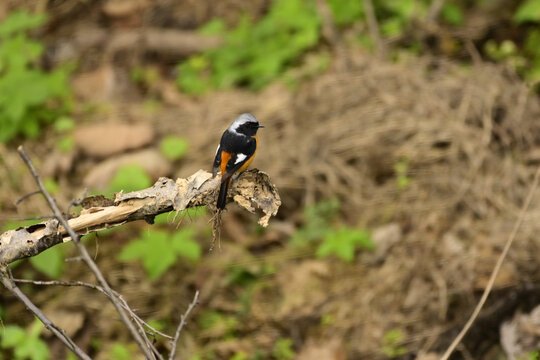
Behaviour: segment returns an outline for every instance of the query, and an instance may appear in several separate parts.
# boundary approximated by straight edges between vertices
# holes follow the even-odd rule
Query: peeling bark
[[[219,189],[220,177],[212,178],[211,174],[202,169],[186,179],[180,178],[176,180],[163,177],[159,179],[152,187],[135,192],[115,194],[114,202],[101,196],[86,198],[83,202],[83,209],[79,216],[68,220],[69,224],[79,235],[85,235],[97,231],[121,225],[127,222],[143,219],[149,223],[153,223],[154,217],[162,213],[173,211],[181,211],[189,208],[207,205],[212,208],[214,206]],[[71,240],[63,226],[55,219],[51,219],[42,223],[8,231],[0,235],[0,269],[17,260],[33,256],[57,244]],[[231,188],[229,195],[229,200],[233,198],[235,202],[248,211],[255,213],[257,207],[261,209],[264,214],[259,220],[260,225],[266,227],[271,216],[276,215],[281,202],[277,189],[271,182],[267,174],[256,170],[249,170],[240,175]]]

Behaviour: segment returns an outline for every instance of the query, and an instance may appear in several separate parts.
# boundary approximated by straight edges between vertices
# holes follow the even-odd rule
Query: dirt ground
[[[77,125],[101,123],[150,124],[155,134],[146,149],[155,149],[163,136],[172,133],[189,138],[189,152],[182,160],[165,165],[166,172],[152,175],[187,177],[200,168],[209,169],[220,132],[239,113],[251,111],[265,127],[260,133],[260,147],[253,166],[267,172],[280,190],[283,206],[264,233],[253,231],[255,219],[235,208],[226,213],[222,250],[205,255],[196,267],[180,263],[156,282],[145,281],[144,270],[136,264],[119,263],[113,255],[143,224],[136,224],[103,240],[93,238],[87,243],[110,282],[142,316],[165,320],[170,329],[190,301],[195,288],[201,289],[201,302],[181,339],[180,350],[189,355],[211,349],[219,359],[227,359],[240,350],[252,355],[258,349],[271,349],[278,338],[291,338],[298,359],[388,359],[381,351],[387,333],[397,328],[405,335],[398,344],[406,349],[395,358],[436,359],[448,346],[473,310],[518,216],[540,161],[540,99],[515,75],[503,67],[481,61],[465,67],[443,57],[427,56],[396,62],[382,60],[354,46],[344,49],[324,74],[305,80],[295,91],[278,84],[256,93],[239,90],[216,92],[197,99],[177,93],[172,82],[171,58],[130,46],[104,54],[96,50],[109,48],[104,37],[87,47],[88,39],[67,36],[102,29],[116,32],[141,26],[171,27],[190,31],[216,15],[233,22],[242,11],[259,16],[269,2],[224,1],[215,6],[203,1],[136,1],[126,10],[113,1],[48,1],[52,25],[41,35],[52,47],[51,61],[77,56],[82,63],[72,83],[80,102],[93,102],[102,111],[76,113]],[[540,191],[536,193],[486,306],[454,358],[495,359],[505,355],[511,332],[500,332],[503,323],[532,310],[540,300],[540,269],[536,256],[540,249]],[[55,288],[27,289],[50,316],[64,324],[82,347],[91,347],[92,337],[102,338],[103,347],[93,355],[103,360],[109,341],[127,341],[128,337],[111,306],[101,296],[86,289],[75,288],[60,292]],[[340,223],[371,229],[378,250],[359,254],[351,265],[334,259],[316,259],[313,250],[299,250],[288,245],[291,234],[303,224],[303,207],[336,197],[341,201]],[[27,141],[26,145],[45,173],[57,179],[63,191],[58,196],[63,207],[82,192],[89,170],[105,161],[80,151],[67,155],[56,153],[53,134],[41,142]],[[16,154],[14,145],[0,147],[3,164],[0,177],[9,187],[1,190],[1,204],[10,204],[34,188]],[[241,315],[232,328],[205,330],[197,325],[203,309]],[[158,68],[159,80],[144,91],[129,81],[129,71],[133,64]],[[0,295],[10,322],[29,323],[32,318],[16,300],[3,291]],[[3,208],[5,218],[48,212],[38,200]],[[92,280],[82,263],[70,263],[65,279]],[[408,187],[397,187],[395,163],[407,161]],[[252,288],[231,280],[231,272],[259,278]],[[49,339],[55,358],[65,358],[65,351],[55,339]],[[528,337],[538,333],[540,324],[535,323],[525,330]],[[192,225],[205,230],[208,219],[195,219]],[[147,99],[161,103],[149,112]],[[207,238],[200,238],[206,249],[209,245]],[[31,8],[42,2],[26,2]]]

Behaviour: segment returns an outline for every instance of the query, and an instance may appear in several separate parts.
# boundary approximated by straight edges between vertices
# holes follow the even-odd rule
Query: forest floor
[[[477,61],[466,67],[441,56],[428,55],[396,61],[383,60],[356,46],[327,47],[332,63],[326,72],[305,78],[295,90],[277,83],[259,92],[229,89],[194,98],[178,93],[172,78],[171,56],[140,43],[111,44],[125,28],[174,26],[189,32],[215,16],[234,22],[241,11],[257,16],[265,9],[266,1],[240,2],[229,0],[214,6],[212,1],[158,2],[133,1],[141,8],[115,9],[111,2],[66,1],[49,8],[50,24],[42,36],[51,47],[53,62],[68,56],[80,60],[72,85],[78,102],[76,108],[75,151],[67,155],[55,148],[56,134],[45,132],[40,141],[24,140],[44,177],[56,179],[61,189],[56,196],[64,208],[87,187],[103,188],[115,173],[109,169],[127,162],[126,155],[139,160],[154,180],[160,176],[187,177],[199,169],[209,170],[220,133],[239,113],[252,112],[264,126],[254,167],[267,172],[279,190],[284,205],[265,231],[255,227],[255,219],[231,205],[224,219],[221,250],[209,253],[209,216],[182,219],[180,226],[192,226],[203,249],[203,258],[196,264],[179,261],[159,279],[150,282],[139,262],[118,262],[118,249],[150,225],[134,223],[110,234],[91,238],[87,244],[112,286],[145,318],[157,320],[170,333],[198,288],[202,298],[181,338],[180,350],[192,357],[226,359],[241,353],[284,359],[275,345],[288,338],[298,359],[334,359],[437,358],[451,342],[473,310],[517,218],[540,160],[540,100],[518,77],[500,65]],[[540,301],[540,267],[535,255],[540,251],[540,195],[537,191],[517,238],[497,278],[492,296],[458,352],[463,358],[495,359],[513,345],[510,330],[500,333],[503,322],[518,331],[524,320],[515,314],[530,312]],[[25,288],[33,299],[97,359],[107,359],[111,345],[130,341],[115,313],[102,296],[84,288]],[[328,223],[336,228],[351,226],[370,230],[376,250],[358,252],[353,262],[318,257],[309,240],[302,242],[298,233],[311,226],[306,209],[337,198],[340,206]],[[35,189],[12,145],[0,147],[0,179],[7,179],[0,195],[4,220],[49,213],[45,205],[36,198],[14,207],[14,201]],[[116,130],[88,145],[95,127],[128,124],[138,137],[149,137],[127,151],[114,149]],[[159,140],[170,133],[188,138],[189,150],[183,158],[174,162],[159,156]],[[7,323],[29,323],[32,317],[13,297],[1,294]],[[79,262],[68,262],[61,278],[92,281],[89,271]],[[130,80],[130,71],[135,65],[155,70],[156,80],[142,86]],[[49,339],[55,360],[66,357],[60,342]],[[25,263],[15,273],[41,277]],[[530,321],[527,336],[537,334],[540,325]],[[158,340],[158,346],[167,347],[166,340]]]

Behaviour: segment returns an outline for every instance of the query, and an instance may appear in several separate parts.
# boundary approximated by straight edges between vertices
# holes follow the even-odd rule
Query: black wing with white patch
[[[248,161],[250,160],[255,153],[257,145],[256,140],[252,137],[236,134],[227,130],[223,135],[216,155],[214,165],[219,161],[218,170],[221,164],[221,155],[223,151],[231,154],[231,158],[228,160],[222,180],[226,179],[233,175],[237,171]]]

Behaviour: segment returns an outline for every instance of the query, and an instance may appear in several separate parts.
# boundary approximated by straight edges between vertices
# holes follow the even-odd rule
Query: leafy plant
[[[291,244],[294,246],[302,246],[318,240],[321,240],[331,227],[331,224],[338,212],[340,204],[338,199],[335,198],[330,200],[320,202],[312,206],[305,207],[304,215],[305,223],[303,227],[296,231],[291,238]]]
[[[342,26],[349,25],[365,17],[365,15],[362,1],[354,0],[327,0],[335,21],[337,25]]]
[[[111,347],[108,352],[108,358],[110,359],[121,360],[130,360],[134,358],[134,353],[130,347],[124,344],[120,343],[114,343]]]
[[[183,157],[187,152],[189,147],[188,142],[185,138],[171,135],[164,138],[161,142],[160,147],[162,154],[166,157],[171,160],[177,160]]]
[[[0,347],[3,349],[12,349],[13,353],[13,359],[18,360],[30,359],[31,360],[46,360],[50,358],[49,350],[47,345],[40,337],[41,334],[44,327],[39,320],[35,319],[28,330],[26,330],[18,326],[12,325],[5,326],[0,331],[1,335]]]
[[[526,0],[521,3],[517,9],[514,15],[513,19],[516,23],[535,22],[540,22],[540,0]]]
[[[74,145],[74,139],[72,133],[72,131],[75,125],[73,119],[69,117],[65,116],[61,116],[56,120],[54,124],[54,128],[57,133],[61,134],[61,137],[55,143],[57,148],[61,151],[65,153],[69,152],[73,149]]]
[[[317,257],[324,258],[332,255],[336,255],[343,260],[349,262],[353,260],[355,253],[358,248],[373,249],[374,245],[371,240],[369,233],[365,230],[335,225],[334,220],[339,210],[340,205],[338,199],[331,199],[306,208],[304,214],[305,224],[292,235],[291,240],[292,245],[298,247],[307,246],[311,244],[318,243],[316,253]]]
[[[441,14],[444,21],[451,25],[458,26],[463,24],[464,18],[462,10],[456,3],[447,2],[443,5]]]
[[[404,346],[401,345],[404,339],[404,336],[402,331],[398,329],[392,329],[385,334],[382,340],[383,344],[381,349],[382,353],[390,358],[395,358],[400,356],[406,354],[407,350]]]
[[[225,27],[220,21],[214,21],[204,28],[204,33],[224,33],[224,44],[220,47],[192,57],[180,64],[178,68],[179,72],[177,82],[180,89],[190,94],[201,94],[212,88],[222,89],[237,85],[243,85],[255,90],[261,89],[282,74],[285,70],[293,65],[295,60],[318,42],[320,35],[320,20],[313,0],[275,0],[267,14],[260,22],[254,23],[246,17],[242,18],[235,28],[229,31],[224,31]]]
[[[205,310],[207,311],[202,311],[199,317],[199,324],[202,329],[212,333],[215,336],[225,337],[226,338],[234,336],[236,330],[238,326],[238,319],[234,316],[225,314],[218,311],[212,310]]]
[[[6,142],[21,134],[30,137],[35,137],[39,134],[41,125],[51,123],[58,117],[69,110],[69,101],[70,93],[68,85],[68,76],[71,70],[67,67],[61,67],[47,73],[39,69],[35,64],[44,51],[44,46],[39,42],[31,39],[25,34],[30,30],[42,25],[46,18],[42,15],[36,15],[23,11],[11,13],[0,25],[0,95],[0,129],[0,142]]]
[[[43,181],[44,185],[46,189],[50,194],[54,195],[58,193],[60,188],[57,182],[52,178],[45,178]]]
[[[376,15],[381,24],[381,33],[385,36],[389,36],[389,37],[402,35],[405,29],[411,25],[411,20],[416,17],[422,16],[427,11],[428,2],[424,0],[403,0],[401,1],[385,0],[374,2]]]
[[[287,338],[279,338],[276,342],[272,350],[273,357],[277,360],[293,360],[296,354],[292,348],[293,343],[291,339]]]
[[[34,268],[43,273],[51,278],[55,279],[59,278],[61,274],[64,267],[64,252],[60,245],[57,245],[46,250],[37,255],[30,258],[30,262]]]
[[[241,351],[236,353],[228,360],[248,360],[248,356],[244,351]]]
[[[341,228],[341,229],[328,232],[324,237],[323,241],[319,246],[316,253],[319,258],[327,257],[331,255],[335,255],[347,262],[352,262],[354,259],[355,252],[358,247],[371,250],[375,248],[374,244],[371,240],[369,233],[365,230],[361,230],[345,227]]]
[[[142,166],[137,164],[128,164],[130,165],[125,165],[119,168],[116,173],[109,186],[109,192],[119,192],[123,190],[124,192],[128,192],[140,190],[148,187],[152,184],[150,178]]]
[[[143,265],[150,279],[154,280],[161,276],[168,268],[174,264],[179,256],[194,261],[199,259],[202,251],[200,245],[193,239],[194,235],[194,229],[186,228],[171,234],[165,231],[159,230],[152,230],[144,231],[141,236],[124,247],[119,255],[119,259],[123,261],[141,260]]]
[[[136,66],[131,70],[130,75],[132,81],[143,86],[148,87],[154,84],[158,81],[160,76],[157,68],[153,67],[146,67]]]

